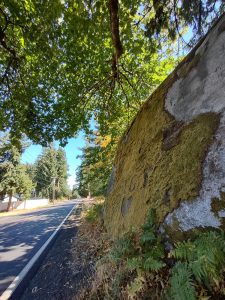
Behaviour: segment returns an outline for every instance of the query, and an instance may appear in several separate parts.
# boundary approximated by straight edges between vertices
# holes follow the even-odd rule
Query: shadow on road
[[[74,204],[69,203],[58,206],[55,206],[50,208],[14,216],[6,217],[2,217],[0,220],[0,295],[34,255],[41,247],[69,212]]]

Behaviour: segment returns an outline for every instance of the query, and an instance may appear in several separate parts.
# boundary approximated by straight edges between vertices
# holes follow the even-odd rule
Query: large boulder
[[[225,16],[223,15],[210,31],[172,73],[147,100],[124,135],[119,144],[111,178],[105,208],[105,224],[110,234],[114,237],[118,237],[132,227],[138,227],[143,223],[150,208],[156,209],[157,221],[160,229],[174,239],[179,239],[184,237],[186,233],[207,228],[221,228],[225,223]]]

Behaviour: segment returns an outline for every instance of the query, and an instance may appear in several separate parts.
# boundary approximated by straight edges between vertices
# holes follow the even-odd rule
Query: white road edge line
[[[64,223],[70,215],[74,209],[76,205],[76,203],[67,215],[53,233],[32,258],[27,264],[13,281],[3,293],[0,297],[0,300],[8,300],[12,295],[15,290],[25,277],[35,263],[41,255],[45,250],[57,233],[61,228]]]

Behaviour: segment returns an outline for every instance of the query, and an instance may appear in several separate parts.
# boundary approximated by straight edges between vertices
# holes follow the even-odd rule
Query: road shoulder
[[[35,275],[22,295],[21,300],[42,299],[70,299],[76,289],[74,282],[76,277],[76,272],[73,265],[72,250],[72,246],[77,234],[79,223],[79,217],[81,210],[81,203],[77,208],[70,216],[63,226],[56,240],[43,261],[39,269]]]

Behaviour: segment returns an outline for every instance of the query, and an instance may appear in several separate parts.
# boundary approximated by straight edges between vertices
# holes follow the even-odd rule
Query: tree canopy
[[[57,0],[53,1],[29,0],[3,0],[0,5],[0,130],[10,130],[12,136],[20,137],[22,131],[35,142],[45,145],[54,139],[63,141],[72,136],[81,128],[87,128],[90,118],[94,114],[97,121],[104,129],[106,124],[116,120],[122,108],[130,111],[135,106],[135,110],[156,85],[151,71],[158,65],[158,75],[160,80],[160,68],[166,58],[167,73],[172,69],[174,60],[166,45],[168,40],[174,40],[177,35],[181,36],[184,28],[188,25],[197,33],[197,37],[203,34],[210,24],[213,18],[218,17],[225,5],[222,0],[200,0],[196,1],[158,0],[139,1],[97,0]],[[167,59],[170,54],[170,63]]]

